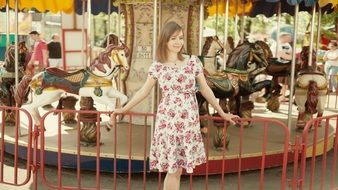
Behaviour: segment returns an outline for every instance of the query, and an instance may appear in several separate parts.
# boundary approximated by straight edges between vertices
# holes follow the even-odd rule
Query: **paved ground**
[[[221,181],[221,175],[210,175],[207,180],[205,176],[193,176],[193,190],[198,190],[207,189],[206,184],[208,185],[208,189],[214,190],[221,189],[220,183]],[[259,181],[260,171],[250,171],[246,172],[242,172],[241,178],[240,189],[245,190],[259,189]],[[265,169],[264,189],[270,190],[275,189],[280,187],[281,168]],[[81,171],[81,183],[82,187],[95,187],[95,172],[87,171]],[[67,185],[76,186],[76,171],[71,169],[64,169],[62,173],[62,181],[63,185]],[[225,185],[225,189],[233,190],[238,189],[237,183],[238,177],[238,173],[226,174],[224,183]],[[146,190],[153,190],[158,189],[158,173],[147,173]],[[101,189],[113,189],[113,174],[109,173],[101,173]],[[8,176],[13,173],[13,162],[14,158],[10,155],[5,155],[4,179],[14,178]],[[132,174],[131,179],[131,189],[134,190],[143,189],[143,174]],[[47,167],[45,170],[45,174],[46,180],[50,183],[57,184],[57,168],[53,167]],[[117,174],[117,190],[123,190],[128,189],[127,185],[128,179],[128,175],[124,174]],[[0,190],[24,190],[33,189],[33,180],[32,179],[25,185],[20,187],[16,187],[0,184]],[[319,157],[316,164],[316,175],[314,183],[315,184],[314,189],[320,189],[320,185],[319,181],[321,172],[321,158]],[[18,170],[20,177],[17,181],[21,182],[26,175],[25,165],[25,161],[21,160],[19,163],[19,170]],[[190,176],[182,176],[181,188],[182,190],[189,189]],[[38,190],[47,190],[51,189],[41,182],[42,177],[39,173],[38,182]],[[332,175],[330,173],[326,173],[326,177],[324,183],[324,189],[329,189],[329,186]],[[330,151],[328,155],[328,161],[327,168],[332,170],[333,151]],[[291,179],[293,170],[292,165],[289,165],[287,172],[287,178]],[[336,182],[336,186],[338,186],[338,176],[335,177]],[[310,167],[307,167],[307,173],[309,173]]]

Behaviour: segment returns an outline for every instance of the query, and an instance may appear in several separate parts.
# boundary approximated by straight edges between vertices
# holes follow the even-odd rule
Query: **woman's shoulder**
[[[194,55],[185,55],[187,54],[183,55],[185,60],[189,61],[190,62],[198,62],[199,60],[198,56]]]
[[[151,67],[155,67],[158,68],[163,66],[164,65],[160,62],[156,60],[152,62],[154,63],[151,64]]]

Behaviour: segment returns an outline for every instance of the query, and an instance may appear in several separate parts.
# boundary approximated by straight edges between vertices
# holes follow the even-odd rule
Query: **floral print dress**
[[[150,170],[157,170],[160,172],[167,172],[172,173],[176,172],[178,168],[184,168],[187,173],[192,173],[195,166],[199,165],[206,162],[205,151],[202,137],[200,131],[199,112],[196,97],[195,77],[203,72],[202,66],[197,57],[193,56],[189,59],[187,64],[180,67],[170,67],[158,62],[154,62],[149,69],[149,75],[158,80],[162,93],[161,101],[158,107],[156,118],[154,134],[151,142],[150,155]]]

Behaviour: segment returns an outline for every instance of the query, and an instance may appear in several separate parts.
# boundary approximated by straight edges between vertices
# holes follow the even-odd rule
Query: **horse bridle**
[[[263,63],[263,67],[257,68],[251,72],[250,73],[250,74],[255,75],[256,75],[265,70],[268,65],[267,61],[265,60],[267,59],[263,59],[263,61],[258,55],[257,57],[256,53],[259,53],[260,50],[254,50],[250,49],[249,52],[249,56],[248,65],[251,65],[253,60],[254,60],[255,58],[256,62]],[[264,52],[263,53],[264,55]],[[257,66],[257,63],[256,64]]]
[[[97,77],[107,77],[111,75],[112,75],[112,78],[116,76],[118,71],[121,68],[119,67],[123,67],[121,63],[122,62],[120,58],[117,56],[118,52],[117,50],[112,50],[111,57],[114,62],[115,63],[116,63],[114,67],[108,74],[104,76],[100,76],[92,72],[91,69],[86,69],[90,72],[89,73]]]

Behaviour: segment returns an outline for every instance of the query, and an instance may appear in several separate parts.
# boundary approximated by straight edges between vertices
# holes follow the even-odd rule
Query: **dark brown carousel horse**
[[[10,107],[15,106],[15,102],[13,94],[14,94],[12,88],[14,87],[15,83],[15,47],[16,46],[13,45],[9,46],[5,54],[5,63],[3,66],[3,71],[4,71],[0,76],[1,77],[0,84],[0,105],[4,105]],[[24,41],[18,44],[18,52],[19,52],[18,56],[19,80],[21,80],[22,76],[23,76],[26,65],[28,62],[30,58],[30,53],[29,53]],[[6,113],[6,120],[5,118],[6,123],[10,124],[14,124],[15,120],[14,114],[10,111]]]
[[[217,98],[236,98],[236,109],[231,111],[235,114],[240,114],[240,101],[241,97],[249,95],[262,89],[263,88],[271,86],[271,81],[269,80],[258,82],[257,83],[254,81],[254,77],[263,72],[265,72],[266,66],[268,66],[264,51],[267,51],[261,47],[258,42],[254,43],[250,43],[246,41],[245,42],[236,47],[230,54],[227,62],[227,66],[226,70],[210,75],[206,71],[205,73],[208,84],[211,88]],[[199,95],[198,98],[200,107],[203,102],[204,104],[205,99]]]
[[[222,107],[225,112],[231,112],[242,117],[251,117],[251,111],[253,108],[253,103],[250,101],[242,101],[253,93],[259,91],[264,88],[271,88],[271,80],[266,80],[258,82],[255,81],[255,77],[259,74],[266,71],[265,70],[268,64],[265,51],[270,51],[261,47],[258,42],[252,43],[245,41],[245,42],[237,46],[229,55],[227,62],[227,69],[211,75],[205,70],[205,76],[208,84],[217,98],[222,99],[229,99],[229,106],[225,107]],[[218,149],[223,146],[223,140],[229,142],[228,137],[224,138],[222,132],[221,132],[223,124],[218,126],[216,122],[217,132],[214,138],[214,146]],[[200,110],[203,104],[206,100],[200,93],[197,93],[197,98]],[[268,91],[265,96],[269,96],[270,91]],[[250,123],[245,124],[249,127]],[[201,110],[200,115],[204,113]],[[202,121],[202,128],[204,127]],[[201,129],[202,132],[206,130]]]
[[[270,91],[271,93],[272,98],[268,100],[268,109],[274,112],[278,111],[279,109],[279,98],[277,97],[281,96],[281,91],[282,87],[279,85],[279,81],[278,81],[280,77],[288,77],[290,76],[292,67],[291,66],[291,61],[290,61],[286,63],[282,63],[277,60],[277,58],[273,58],[271,51],[269,53],[265,52],[267,57],[268,63],[269,63],[266,69],[266,74],[273,76],[272,81],[272,88],[270,89],[266,89],[266,91]],[[300,67],[297,63],[295,66],[295,73],[299,72]],[[263,43],[259,44],[266,49],[270,47],[267,44]]]

